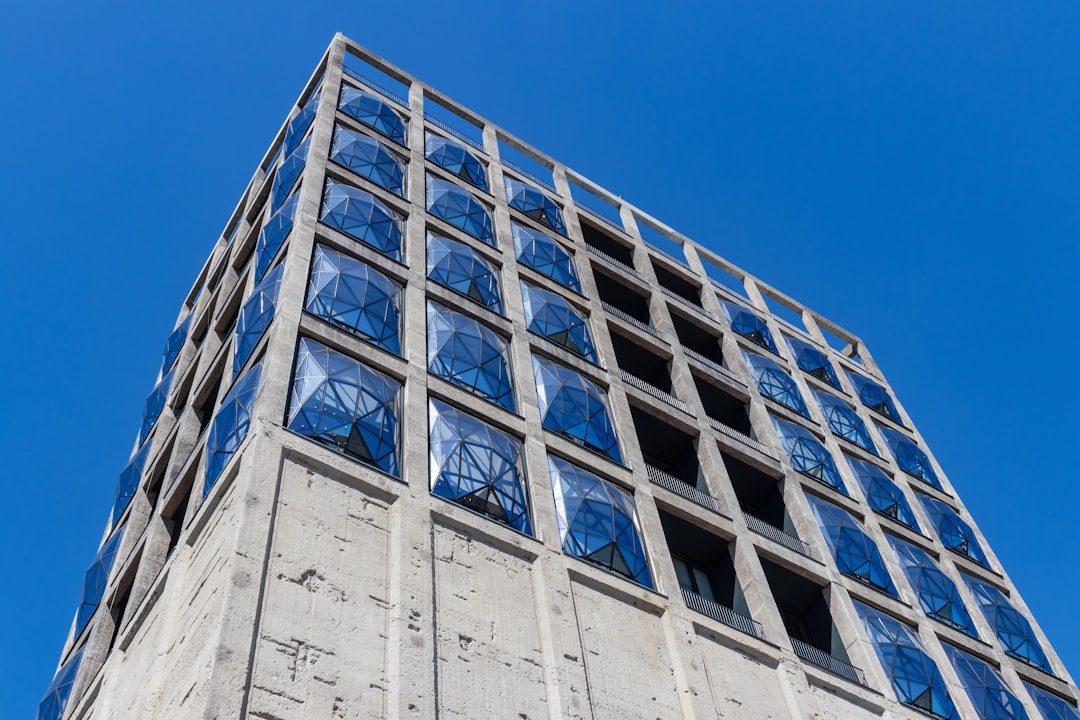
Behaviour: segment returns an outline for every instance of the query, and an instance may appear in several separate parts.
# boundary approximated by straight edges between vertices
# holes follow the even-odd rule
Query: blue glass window
[[[432,163],[449,171],[483,191],[488,192],[485,168],[482,162],[462,144],[444,137],[430,133],[426,133],[425,148],[425,157]]]
[[[283,151],[286,155],[290,154],[298,145],[313,121],[317,112],[319,102],[321,98],[321,88],[318,88],[301,108],[297,115],[289,123],[284,140]]]
[[[1033,699],[1044,720],[1080,720],[1080,713],[1075,706],[1058,696],[1024,681],[1026,688]]]
[[[757,354],[744,351],[743,354],[756,385],[762,395],[775,401],[804,416],[809,416],[807,408],[795,382],[780,365],[771,359]]]
[[[102,598],[124,534],[124,528],[121,527],[101,546],[94,560],[86,571],[80,602],[76,615],[74,634],[76,638],[80,635],[99,606]]]
[[[430,442],[430,484],[432,493],[460,504],[510,526],[524,534],[531,534],[528,501],[523,481],[522,446],[520,441],[467,414],[436,400],[429,400]]]
[[[250,368],[234,385],[224,399],[213,420],[207,436],[206,451],[206,466],[203,493],[204,498],[213,487],[223,470],[248,433],[261,378],[262,367],[260,363]]]
[[[61,720],[64,714],[74,682],[76,678],[85,646],[85,644],[73,653],[69,660],[56,672],[45,695],[38,706],[36,720]]]
[[[399,475],[398,450],[399,400],[400,384],[391,378],[367,367],[359,362],[309,339],[302,338],[297,353],[288,419],[288,428],[395,477]]]
[[[335,126],[330,153],[331,160],[370,180],[376,184],[400,196],[404,196],[405,176],[405,163],[384,144],[365,134],[347,129],[341,126]]]
[[[256,245],[256,271],[255,278],[256,282],[261,280],[291,231],[294,223],[299,194],[294,194],[275,212],[271,216],[261,230]]]
[[[494,332],[473,319],[430,302],[427,307],[428,339],[428,368],[431,373],[511,411],[515,410],[512,381],[508,362],[506,341]]]
[[[401,287],[369,265],[317,244],[309,279],[305,309],[310,313],[354,334],[391,353],[400,354],[399,328]]]
[[[807,496],[821,531],[829,546],[840,572],[894,597],[898,597],[897,592],[878,549],[873,541],[863,530],[861,525],[845,510],[814,496]]]
[[[527,216],[565,236],[567,234],[560,208],[539,189],[527,183],[506,177],[504,181],[506,197],[509,206],[520,211]]]
[[[339,105],[340,110],[402,145],[406,145],[406,125],[402,117],[376,94],[358,89],[348,85],[342,84]]]
[[[960,720],[960,716],[949,696],[946,684],[932,659],[927,655],[923,644],[914,630],[898,620],[854,600],[855,606],[884,670],[889,677],[897,697],[901,702],[941,720]]]
[[[310,145],[310,138],[299,145],[292,153],[287,156],[278,170],[271,187],[271,207],[273,211],[279,208],[291,192],[293,187],[305,168],[307,155]]]
[[[796,424],[772,417],[773,422],[785,451],[794,469],[846,494],[840,474],[831,455],[821,442],[812,432]]]
[[[985,662],[948,644],[944,644],[945,650],[980,720],[1028,720],[1028,716],[1020,701],[1008,688],[996,669]]]
[[[804,341],[793,338],[787,337],[787,342],[795,358],[798,367],[809,374],[835,387],[839,387],[839,381],[834,370],[825,353],[813,345]]]
[[[251,296],[245,303],[239,314],[235,330],[235,346],[233,362],[233,375],[237,375],[245,364],[274,317],[284,266],[278,264],[253,290]]]
[[[576,292],[581,293],[580,285],[572,256],[556,241],[543,233],[513,223],[511,224],[515,247],[516,257],[520,262]]]
[[[872,464],[848,457],[848,462],[866,497],[869,505],[876,512],[892,518],[918,532],[919,528],[916,518],[902,490],[879,468]]]
[[[860,400],[865,406],[898,423],[902,424],[898,411],[889,393],[879,384],[861,375],[849,372],[848,375]]]
[[[549,455],[548,460],[550,477],[555,500],[557,519],[564,552],[626,577],[648,588],[653,587],[633,498],[630,493],[566,461]]]
[[[426,207],[430,213],[461,229],[470,235],[494,247],[495,243],[493,224],[490,213],[484,204],[469,192],[458,185],[427,175]]]
[[[879,425],[877,426],[893,454],[900,469],[940,490],[942,486],[932,466],[928,457],[916,444],[901,432]]]
[[[770,332],[765,321],[749,310],[739,305],[721,300],[721,305],[734,332],[746,338],[752,342],[777,354],[777,349]]]
[[[146,440],[157,421],[165,406],[169,393],[175,372],[173,369],[160,379],[144,402],[141,424],[137,444],[141,445]]]
[[[605,392],[576,372],[541,357],[533,355],[533,366],[543,427],[621,463],[621,456],[614,427],[608,413]]]
[[[876,449],[874,445],[864,422],[846,402],[831,394],[822,392],[815,392],[815,397],[831,431],[835,434],[850,441],[876,455]]]
[[[894,537],[889,538],[906,577],[918,596],[922,608],[926,614],[959,630],[973,637],[977,637],[977,632],[971,617],[964,605],[955,583],[943,573],[930,555],[922,549]]]
[[[193,316],[190,312],[186,317],[167,339],[164,350],[162,364],[159,376],[163,376],[171,370],[179,356],[187,337],[187,336]]]
[[[590,361],[595,363],[597,359],[587,320],[562,296],[520,281],[526,324],[529,330]]]
[[[942,542],[945,547],[964,555],[984,566],[989,567],[988,561],[971,527],[961,519],[955,510],[942,501],[920,494],[919,498]]]
[[[120,473],[117,484],[116,497],[112,514],[110,519],[114,525],[128,507],[135,494],[141,480],[143,472],[152,444],[144,444]]]
[[[400,262],[402,257],[403,218],[375,197],[357,188],[327,180],[319,219],[329,226],[339,230],[359,241]]]
[[[495,312],[501,314],[502,308],[499,289],[498,272],[494,266],[465,244],[435,235],[429,232],[427,238],[427,277],[434,281],[468,297]]]
[[[1048,673],[1052,673],[1051,666],[1036,637],[1034,631],[1026,618],[1012,606],[1007,597],[997,588],[969,576],[965,575],[966,580],[987,621],[994,629],[998,639],[1007,654]]]

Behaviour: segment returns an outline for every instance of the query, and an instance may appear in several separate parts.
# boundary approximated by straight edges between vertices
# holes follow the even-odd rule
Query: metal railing
[[[635,269],[592,245],[586,244],[586,249],[589,254],[594,256],[636,278],[641,279],[641,275]]]
[[[746,384],[734,373],[717,362],[683,345],[682,348],[686,356],[713,371],[742,386],[746,388]]]
[[[483,144],[479,142],[453,127],[444,121],[425,111],[424,116],[425,120],[477,150],[484,151]]]
[[[503,158],[501,161],[503,165],[508,167],[517,173],[553,192],[557,192],[553,181],[546,180],[527,170],[523,167],[507,159]]]
[[[816,559],[807,544],[798,538],[789,534],[778,528],[748,513],[743,514],[748,527],[751,531],[768,538],[796,552],[812,559]]]
[[[800,335],[803,339],[808,340],[816,345],[817,344],[807,331],[797,326],[793,323],[777,315],[773,314],[773,316],[780,325]]]
[[[709,279],[712,286],[721,291],[728,297],[736,298],[743,302],[747,301],[746,297],[735,290],[727,286],[714,278],[710,277]]]
[[[660,286],[661,293],[670,298],[688,307],[698,313],[711,318],[709,314],[700,303],[684,296],[665,287]]]
[[[405,108],[409,107],[408,100],[352,69],[347,67],[343,67],[343,73],[358,81],[395,102]]]
[[[716,499],[665,471],[650,464],[646,463],[646,472],[651,482],[692,502],[721,515]]]
[[[625,232],[625,230],[621,223],[622,222],[617,223],[600,212],[575,199],[574,204],[577,209],[583,211],[593,217],[618,230],[621,232]]]
[[[774,457],[762,443],[735,429],[730,427],[710,416],[707,416],[710,425],[713,429],[722,434],[745,445],[770,458]]]
[[[863,671],[821,650],[795,638],[789,637],[794,652],[802,659],[837,675],[866,687],[865,677]]]
[[[659,254],[675,262],[685,268],[690,269],[689,265],[685,258],[681,258],[662,247],[646,239],[643,239],[645,245]]]
[[[727,607],[713,601],[685,588],[681,588],[684,601],[688,608],[742,632],[756,637],[760,639],[764,638],[761,624]]]
[[[620,369],[620,375],[622,380],[629,385],[671,406],[684,412],[688,412],[687,406],[680,400],[674,396],[624,370]]]
[[[623,321],[657,338],[661,338],[660,334],[655,328],[604,302],[600,303],[606,312]]]

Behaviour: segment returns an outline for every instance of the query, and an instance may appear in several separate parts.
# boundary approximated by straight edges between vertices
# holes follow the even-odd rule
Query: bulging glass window
[[[882,386],[860,374],[848,372],[849,377],[860,400],[865,406],[898,423],[902,424],[898,411],[892,398]]]
[[[37,713],[36,720],[61,720],[64,714],[74,682],[77,676],[85,646],[85,644],[77,649],[55,674],[45,695],[39,704]]]
[[[398,113],[376,94],[343,84],[341,90],[339,105],[341,111],[402,145],[406,145],[406,123]]]
[[[121,472],[118,479],[116,494],[111,520],[112,524],[116,523],[130,504],[141,481],[142,475],[152,444],[144,444],[135,454]]]
[[[751,374],[759,391],[763,395],[804,416],[809,417],[808,410],[795,382],[779,364],[771,359],[757,354],[744,351],[743,354]]]
[[[878,425],[879,430],[893,454],[900,469],[940,490],[942,487],[939,479],[935,472],[927,455],[911,440],[904,434],[890,428]]]
[[[208,494],[235,452],[246,437],[249,430],[261,378],[262,366],[258,363],[252,367],[237,381],[224,399],[214,418],[207,434],[205,476],[203,492],[204,497]]]
[[[319,219],[325,224],[342,232],[399,262],[402,258],[403,218],[375,197],[359,189],[327,179]]]
[[[533,365],[539,406],[543,427],[581,445],[604,455],[618,463],[622,462],[615,430],[608,412],[606,393],[593,383],[576,372],[544,358],[533,355]]]
[[[427,274],[428,278],[463,295],[497,313],[501,314],[502,310],[497,269],[468,245],[439,236],[429,232],[427,236]]]
[[[314,119],[317,112],[319,102],[321,98],[321,88],[318,88],[308,99],[294,118],[289,123],[283,143],[283,152],[286,156],[291,153],[300,143]]]
[[[795,358],[798,367],[809,374],[835,387],[839,387],[839,381],[834,370],[825,353],[813,345],[804,341],[793,338],[787,337],[787,342]]]
[[[243,368],[274,317],[284,266],[279,264],[253,289],[252,294],[240,310],[234,334],[235,338],[234,345],[233,371],[234,377]]]
[[[831,394],[818,391],[814,393],[815,397],[831,431],[835,434],[855,444],[872,453],[877,454],[876,449],[864,422],[852,408],[846,402]]]
[[[335,126],[329,157],[331,160],[370,180],[376,184],[400,196],[404,196],[406,163],[384,144],[366,134],[350,130],[341,126]]]
[[[581,293],[580,285],[572,256],[555,240],[543,233],[512,223],[511,225],[517,259],[523,264],[552,279],[575,292]]]
[[[1024,685],[1034,701],[1041,715],[1043,720],[1080,720],[1080,713],[1075,706],[1062,698],[1025,681]]]
[[[391,353],[400,354],[399,332],[401,319],[400,304],[402,287],[370,266],[336,251],[316,245],[307,291],[306,311],[366,340]]]
[[[430,302],[427,306],[428,340],[428,368],[431,373],[513,412],[515,405],[506,341],[493,331],[469,317]]]
[[[919,533],[919,527],[917,521],[908,501],[902,490],[877,466],[851,457],[847,457],[848,462],[866,497],[869,505],[875,512],[890,517]]]
[[[144,402],[141,424],[137,444],[142,445],[146,440],[156,423],[166,404],[175,372],[174,369],[164,375],[157,383]]]
[[[1002,591],[993,586],[969,576],[964,577],[988,623],[993,627],[1004,651],[1011,656],[1048,673],[1053,673],[1050,664],[1036,637],[1033,629],[1028,621],[1019,611],[1014,608]]]
[[[428,175],[426,199],[427,208],[430,213],[491,246],[495,247],[494,225],[489,211],[483,203],[465,189],[453,183]]]
[[[278,169],[271,187],[270,197],[272,210],[278,209],[290,194],[297,181],[305,169],[307,156],[310,146],[310,137],[289,154]]]
[[[860,523],[843,509],[814,496],[807,496],[808,500],[814,513],[820,529],[831,551],[840,572],[894,597],[899,597],[875,543],[864,531]]]
[[[171,333],[166,342],[163,354],[162,365],[158,376],[162,376],[172,370],[186,341],[188,332],[192,321],[193,316],[190,312],[176,329]]]
[[[949,644],[944,644],[945,651],[951,662],[980,720],[1028,720],[1028,716],[1020,701],[1008,688],[998,671],[987,663]]]
[[[120,527],[109,538],[100,548],[94,560],[86,571],[80,602],[76,615],[74,637],[79,637],[100,604],[102,598],[124,534],[124,528]]]
[[[594,363],[597,359],[587,319],[583,316],[562,296],[520,281],[526,324],[529,330]]]
[[[504,181],[507,202],[511,208],[517,209],[527,216],[562,235],[566,235],[566,229],[559,206],[539,189],[527,183],[506,177]]]
[[[256,269],[255,278],[256,282],[262,279],[270,265],[287,238],[294,224],[299,195],[294,193],[267,221],[261,230],[257,240],[255,253],[256,257]]]
[[[922,608],[926,614],[959,630],[973,637],[977,637],[977,632],[971,617],[964,605],[956,585],[949,577],[945,575],[927,552],[896,537],[888,536],[906,577],[918,596]]]
[[[775,417],[772,421],[791,466],[800,472],[845,494],[844,483],[840,476],[840,471],[836,469],[836,462],[816,435],[800,425]]]
[[[943,545],[950,549],[966,556],[980,564],[989,567],[989,563],[971,527],[961,519],[957,512],[945,503],[933,498],[923,495],[918,495]]]
[[[776,354],[777,350],[770,331],[765,321],[749,310],[739,305],[721,300],[721,305],[734,332],[746,338],[752,342]]]
[[[427,132],[425,139],[425,156],[427,160],[461,178],[484,192],[488,192],[488,187],[485,168],[482,162],[462,144],[453,140]]]

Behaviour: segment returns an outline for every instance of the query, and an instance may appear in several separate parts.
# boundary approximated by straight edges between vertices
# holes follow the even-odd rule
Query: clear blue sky
[[[0,529],[0,551],[9,574],[0,597],[5,646],[0,667],[0,706],[7,717],[29,717],[48,683],[133,437],[178,306],[276,129],[335,31],[344,33],[863,337],[1072,672],[1080,671],[1078,476],[1075,462],[1078,428],[1076,295],[1080,222],[1080,6],[1073,2],[867,2],[537,3],[354,3],[336,2],[180,3],[8,3],[0,36],[3,147],[0,201],[1,283],[7,349],[0,356],[5,412],[3,481],[8,514]]]

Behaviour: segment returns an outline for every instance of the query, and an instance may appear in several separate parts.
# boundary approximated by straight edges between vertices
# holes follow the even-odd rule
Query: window
[[[598,360],[589,329],[588,320],[572,307],[566,299],[559,295],[521,281],[520,284],[524,308],[525,320],[529,330],[594,363]]]
[[[943,502],[923,495],[918,495],[943,544],[947,548],[968,557],[981,565],[989,567],[988,561],[971,527],[959,517],[955,510]]]
[[[544,358],[533,355],[533,366],[543,427],[604,455],[618,463],[622,462],[616,434],[608,412],[605,392],[579,374]]]
[[[581,288],[572,256],[555,240],[543,233],[525,227],[512,222],[511,227],[515,245],[516,258],[523,264],[552,279],[575,292],[580,293]]]
[[[564,552],[621,575],[647,588],[652,588],[652,582],[633,499],[630,493],[566,461],[549,455],[548,464],[561,540]]]
[[[814,395],[831,431],[835,434],[851,442],[876,455],[876,450],[864,422],[846,402],[831,394],[817,391]]]
[[[317,112],[319,103],[321,99],[321,88],[317,88],[290,122],[288,126],[284,140],[283,151],[286,155],[290,154],[298,145],[312,123]]]
[[[485,167],[481,161],[461,143],[427,132],[425,138],[425,155],[426,159],[436,165],[445,169],[483,191],[488,192]]]
[[[124,528],[120,527],[112,535],[100,548],[94,560],[86,571],[80,602],[76,615],[73,637],[78,638],[99,606],[124,535]]]
[[[987,621],[994,629],[998,639],[1006,653],[1015,658],[1047,673],[1052,673],[1051,666],[1042,649],[1028,620],[1012,606],[1007,597],[999,589],[965,574],[964,577]]]
[[[163,376],[155,386],[144,402],[142,418],[137,442],[138,446],[144,443],[157,421],[165,406],[176,370],[172,370]]]
[[[402,145],[406,145],[406,125],[401,116],[382,100],[378,95],[343,84],[341,90],[339,105],[339,109],[346,114],[376,130],[387,137]]]
[[[795,470],[845,494],[844,483],[840,476],[840,471],[836,469],[836,462],[814,434],[802,426],[774,417],[772,421],[788,459]]]
[[[271,215],[261,230],[256,245],[256,268],[255,279],[257,283],[262,278],[285,241],[292,229],[298,204],[299,194],[294,194],[275,212]]]
[[[775,401],[804,416],[809,417],[807,408],[795,382],[780,365],[771,359],[757,354],[744,351],[743,354],[751,374],[759,391],[762,395]]]
[[[491,246],[496,246],[492,218],[486,206],[468,191],[458,185],[427,175],[426,207],[430,213]]]
[[[504,182],[506,199],[510,207],[520,211],[527,216],[560,234],[567,235],[560,208],[540,190],[534,186],[524,182],[505,177]]]
[[[402,258],[403,219],[370,193],[327,179],[319,219],[329,226],[341,231],[359,241],[400,262]]]
[[[907,625],[892,617],[854,600],[854,605],[886,674],[890,677],[894,691],[901,702],[941,720],[960,720],[960,715],[953,705],[944,680],[915,631]]]
[[[528,500],[524,484],[521,441],[437,400],[429,400],[430,446],[430,487],[433,494],[460,504],[526,534],[531,534]]]
[[[889,394],[882,386],[859,374],[848,372],[849,377],[861,402],[867,407],[896,422],[902,424],[899,414],[893,400]]]
[[[879,430],[893,454],[900,469],[940,490],[942,489],[941,483],[934,470],[927,455],[902,433],[886,427],[878,425]]]
[[[1024,681],[1025,687],[1033,699],[1044,720],[1080,720],[1080,713],[1074,705],[1060,697]]]
[[[1028,720],[1027,714],[1018,698],[1012,694],[996,669],[987,663],[949,644],[944,644],[945,651],[951,662],[980,720]]]
[[[867,499],[869,505],[876,512],[891,518],[917,532],[920,531],[914,514],[904,494],[881,469],[874,465],[847,456],[848,462]]]
[[[214,417],[207,436],[206,449],[206,463],[203,496],[208,495],[221,473],[248,433],[261,378],[262,367],[260,363],[250,368],[235,384],[226,396]]]
[[[362,262],[320,245],[316,245],[307,291],[306,311],[356,335],[391,353],[400,354],[400,311],[401,287],[378,271]]]
[[[863,530],[862,526],[845,510],[814,496],[807,496],[808,500],[813,511],[820,529],[831,551],[840,572],[895,598],[898,594],[875,543]]]
[[[288,417],[288,429],[317,441],[347,456],[374,467],[394,477],[399,475],[398,465],[399,383],[347,356],[330,349],[310,339],[302,338],[297,353]]]
[[[427,306],[428,342],[428,368],[429,372],[513,412],[515,408],[512,379],[507,358],[507,343],[502,337],[473,319],[429,301]]]
[[[463,295],[500,314],[502,310],[499,288],[498,272],[496,268],[467,245],[428,232],[427,238],[427,274],[428,278]]]
[[[278,265],[254,288],[251,295],[240,311],[235,330],[235,346],[233,362],[233,375],[237,375],[246,363],[274,317],[284,266]]]
[[[304,170],[310,145],[310,138],[302,143],[290,154],[286,158],[278,170],[271,187],[270,197],[272,210],[278,209],[290,194],[294,185]]]
[[[405,163],[384,144],[365,134],[347,129],[341,126],[335,126],[330,153],[331,160],[370,180],[376,184],[400,196],[404,196],[405,182]]]
[[[965,607],[955,584],[948,576],[943,573],[930,555],[920,548],[890,536],[889,539],[907,579],[919,598],[920,604],[926,614],[959,630],[973,637],[978,637],[977,632],[970,615]]]
[[[163,354],[162,366],[159,372],[159,377],[167,374],[173,367],[180,354],[187,337],[188,332],[192,321],[192,315],[190,312],[176,329],[171,333],[166,342]]]
[[[752,342],[767,349],[775,354],[777,350],[770,332],[765,321],[749,310],[739,305],[721,300],[721,305],[734,332],[746,338]]]
[[[116,497],[111,518],[112,525],[116,523],[130,504],[140,483],[147,458],[152,444],[144,444],[120,473],[117,485]]]
[[[55,674],[45,695],[39,704],[36,719],[41,720],[60,720],[63,716],[78,672],[85,646],[83,645],[74,652]]]

